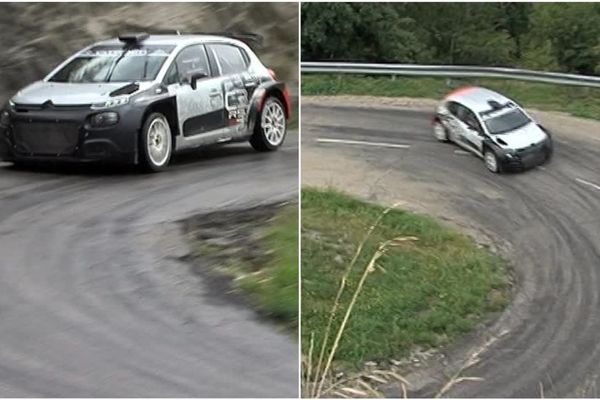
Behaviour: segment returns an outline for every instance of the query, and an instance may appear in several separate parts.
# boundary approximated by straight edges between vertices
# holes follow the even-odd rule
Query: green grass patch
[[[269,259],[262,268],[252,274],[244,275],[238,282],[239,286],[254,299],[259,309],[267,314],[284,321],[295,329],[298,324],[298,205],[289,206],[278,213],[265,229],[265,235],[262,240]]]
[[[360,277],[379,244],[392,238],[414,236],[419,240],[391,248],[385,256],[379,259],[378,266],[368,277],[351,315],[335,359],[337,367],[345,369],[360,369],[366,361],[384,361],[405,356],[416,346],[427,348],[443,345],[469,331],[490,312],[503,310],[509,300],[509,283],[503,261],[484,248],[479,247],[464,235],[442,226],[431,218],[395,209],[386,214],[367,242],[350,275],[333,328],[335,333]],[[307,188],[302,190],[302,351],[307,356],[311,334],[314,334],[313,360],[319,352],[328,318],[342,277],[364,235],[385,208],[364,202],[338,192]]]
[[[441,98],[453,87],[465,85],[474,85],[483,86],[507,95],[527,108],[535,108],[541,110],[565,112],[574,116],[595,119],[600,119],[600,89],[594,88],[537,83],[498,79],[481,79],[477,78],[461,79],[425,78],[378,76],[344,75],[303,74],[301,91],[303,95],[363,95],[392,97]]]
[[[209,289],[213,291],[215,296],[228,296],[232,291],[235,296],[229,296],[232,301],[237,300],[244,304],[251,303],[260,314],[282,324],[294,332],[298,329],[298,204],[272,204],[245,210],[222,211],[196,216],[185,222],[185,230],[191,237],[192,242],[190,254],[194,272],[205,277]]]

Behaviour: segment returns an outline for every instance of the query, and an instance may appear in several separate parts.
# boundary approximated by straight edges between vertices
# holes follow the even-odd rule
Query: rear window
[[[244,57],[243,50],[236,46],[225,44],[213,44],[209,46],[213,51],[221,67],[221,74],[226,75],[240,73],[247,69],[247,55]]]

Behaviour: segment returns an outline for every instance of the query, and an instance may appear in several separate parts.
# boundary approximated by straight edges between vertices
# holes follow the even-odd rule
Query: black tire
[[[145,119],[140,135],[140,149],[139,149],[141,165],[144,171],[149,172],[159,172],[166,169],[170,161],[173,150],[173,141],[168,120],[162,113],[152,113]],[[149,138],[149,130],[153,125],[158,123],[166,125],[168,133],[163,139],[161,135],[161,140],[167,140],[168,146],[164,160],[156,161],[150,153]]]
[[[550,162],[553,156],[554,152],[553,144],[554,143],[550,142],[547,147],[546,158],[545,157],[544,164],[545,164]]]
[[[250,143],[254,149],[261,152],[274,151],[278,149],[284,142],[287,131],[287,123],[285,115],[285,108],[279,99],[274,96],[270,96],[265,99],[262,111],[257,117],[253,133],[249,140]],[[268,139],[265,130],[262,126],[263,114],[267,111],[267,107],[273,104],[279,108],[282,113],[283,133],[280,141],[274,143]]]

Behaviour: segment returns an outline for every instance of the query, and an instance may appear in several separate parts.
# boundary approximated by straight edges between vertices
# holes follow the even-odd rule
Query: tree
[[[559,66],[563,71],[586,74],[591,74],[595,73],[600,62],[600,53],[597,49],[600,43],[600,5],[593,3],[535,3],[531,17],[531,27],[529,35],[530,48],[535,48],[541,46],[546,42],[550,43],[551,51]]]
[[[309,60],[325,60],[329,59],[366,61],[377,62],[383,61],[414,62],[425,50],[415,32],[414,19],[402,15],[403,4],[377,3],[303,3],[301,7],[302,25],[301,31],[302,43],[302,58]]]

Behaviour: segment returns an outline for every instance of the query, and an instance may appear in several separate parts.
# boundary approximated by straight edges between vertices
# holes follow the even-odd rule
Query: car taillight
[[[269,74],[273,80],[277,80],[277,78],[276,74],[273,69],[268,69],[268,72]]]

